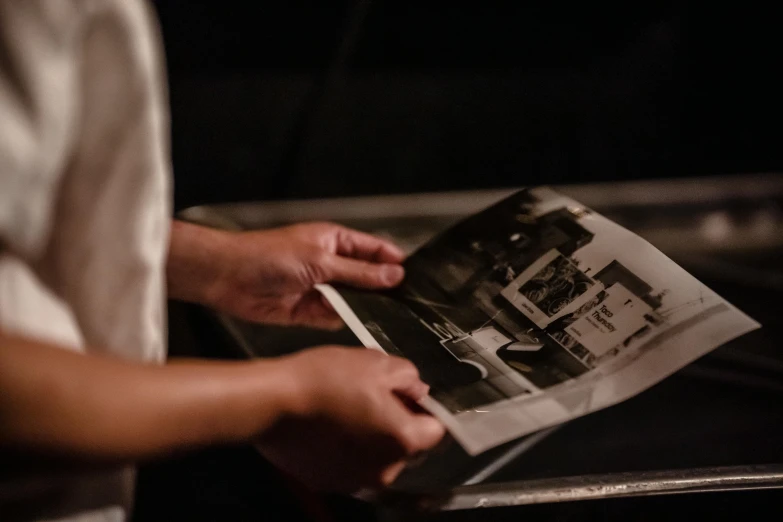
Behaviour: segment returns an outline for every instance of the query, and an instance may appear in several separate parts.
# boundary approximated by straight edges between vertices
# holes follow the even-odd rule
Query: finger
[[[421,380],[417,368],[408,360],[401,358],[392,356],[387,360],[390,367],[388,374],[389,383],[392,391],[404,400],[408,400],[413,402],[417,402],[429,392],[429,386]]]
[[[378,263],[391,263],[395,264],[400,263],[404,260],[405,256],[404,252],[398,247],[391,242],[372,235],[346,228],[340,228],[337,233],[337,254],[366,261],[370,261]]]
[[[392,485],[396,479],[402,472],[406,466],[406,461],[402,460],[396,462],[392,464],[382,471],[380,479],[381,486],[388,487]]]
[[[429,413],[423,414],[413,414],[413,421],[408,425],[407,432],[407,448],[410,455],[416,455],[422,452],[430,450],[440,443],[445,435],[446,430],[443,424]]]
[[[381,289],[394,287],[404,279],[404,270],[401,265],[393,264],[376,264],[338,256],[332,256],[327,258],[325,269],[328,281],[337,282],[368,289]]]
[[[323,307],[327,310],[334,312],[334,309],[332,305],[326,297],[326,296],[321,293],[322,292],[317,292],[321,303]]]
[[[318,328],[328,330],[339,330],[345,325],[340,317],[328,303],[320,292],[314,290],[303,295],[291,313],[291,319],[294,324]]]
[[[396,397],[388,406],[386,419],[389,424],[391,433],[395,434],[395,437],[407,456],[409,457],[431,449],[441,441],[445,434],[445,429],[442,423],[429,414],[412,413]]]
[[[398,393],[397,396],[409,410],[413,413],[428,413],[428,410],[421,404],[420,400],[413,400],[408,396]],[[427,392],[429,391],[429,387],[427,385]]]

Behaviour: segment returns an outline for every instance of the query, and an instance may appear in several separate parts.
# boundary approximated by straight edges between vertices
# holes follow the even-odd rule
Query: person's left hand
[[[314,287],[318,283],[337,282],[368,289],[385,289],[398,285],[405,275],[401,264],[404,258],[403,252],[388,241],[331,223],[309,223],[268,230],[236,233],[220,232],[180,223],[172,229],[172,254],[185,250],[186,256],[174,265],[195,264],[198,269],[186,265],[183,271],[191,273],[190,282],[202,287],[198,301],[245,320],[285,325],[302,325],[326,328],[336,328],[342,325],[339,317]],[[181,235],[201,235],[218,234],[211,240],[194,242],[203,246],[194,253],[186,244],[191,242]],[[172,279],[171,255],[168,278]]]

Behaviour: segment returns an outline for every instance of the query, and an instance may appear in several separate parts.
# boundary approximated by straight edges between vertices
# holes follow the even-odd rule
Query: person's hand
[[[404,276],[402,251],[388,241],[331,223],[310,223],[269,230],[237,233],[223,232],[176,222],[172,230],[172,247],[169,259],[169,287],[171,294],[202,303],[245,320],[286,325],[303,325],[334,329],[342,324],[338,316],[313,286],[320,283],[336,282],[369,289],[391,288],[400,283]]]
[[[409,361],[370,350],[334,347],[323,347],[304,351],[283,359],[291,380],[297,384],[293,387],[291,412],[262,436],[257,446],[263,455],[281,469],[309,486],[317,489],[351,493],[363,488],[376,488],[390,485],[404,467],[408,459],[436,445],[444,435],[444,427],[429,414],[413,412],[407,405],[427,395],[428,386],[419,380],[417,369]]]

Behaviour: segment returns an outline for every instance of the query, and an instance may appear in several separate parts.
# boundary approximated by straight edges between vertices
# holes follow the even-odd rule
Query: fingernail
[[[381,277],[383,281],[386,285],[393,286],[399,284],[403,280],[404,276],[404,270],[402,266],[398,265],[385,265],[381,271]]]

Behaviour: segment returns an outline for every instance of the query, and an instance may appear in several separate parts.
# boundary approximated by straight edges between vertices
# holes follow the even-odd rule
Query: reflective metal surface
[[[783,235],[779,233],[783,210],[779,202],[783,194],[783,174],[762,174],[662,181],[641,181],[584,185],[556,186],[557,190],[572,197],[638,233],[667,253],[673,250],[695,251],[769,247],[783,245]],[[409,250],[416,248],[435,234],[462,218],[474,213],[513,193],[515,189],[362,197],[256,203],[252,202],[189,208],[182,213],[183,217],[190,220],[244,228],[270,227],[311,220],[331,220],[393,237]]]
[[[426,511],[449,511],[482,508],[517,506],[533,504],[576,501],[593,499],[723,491],[735,491],[751,489],[783,489],[783,465],[720,467],[664,471],[623,473],[579,476],[460,487],[453,489],[448,496],[419,498],[414,500],[417,508]]]

